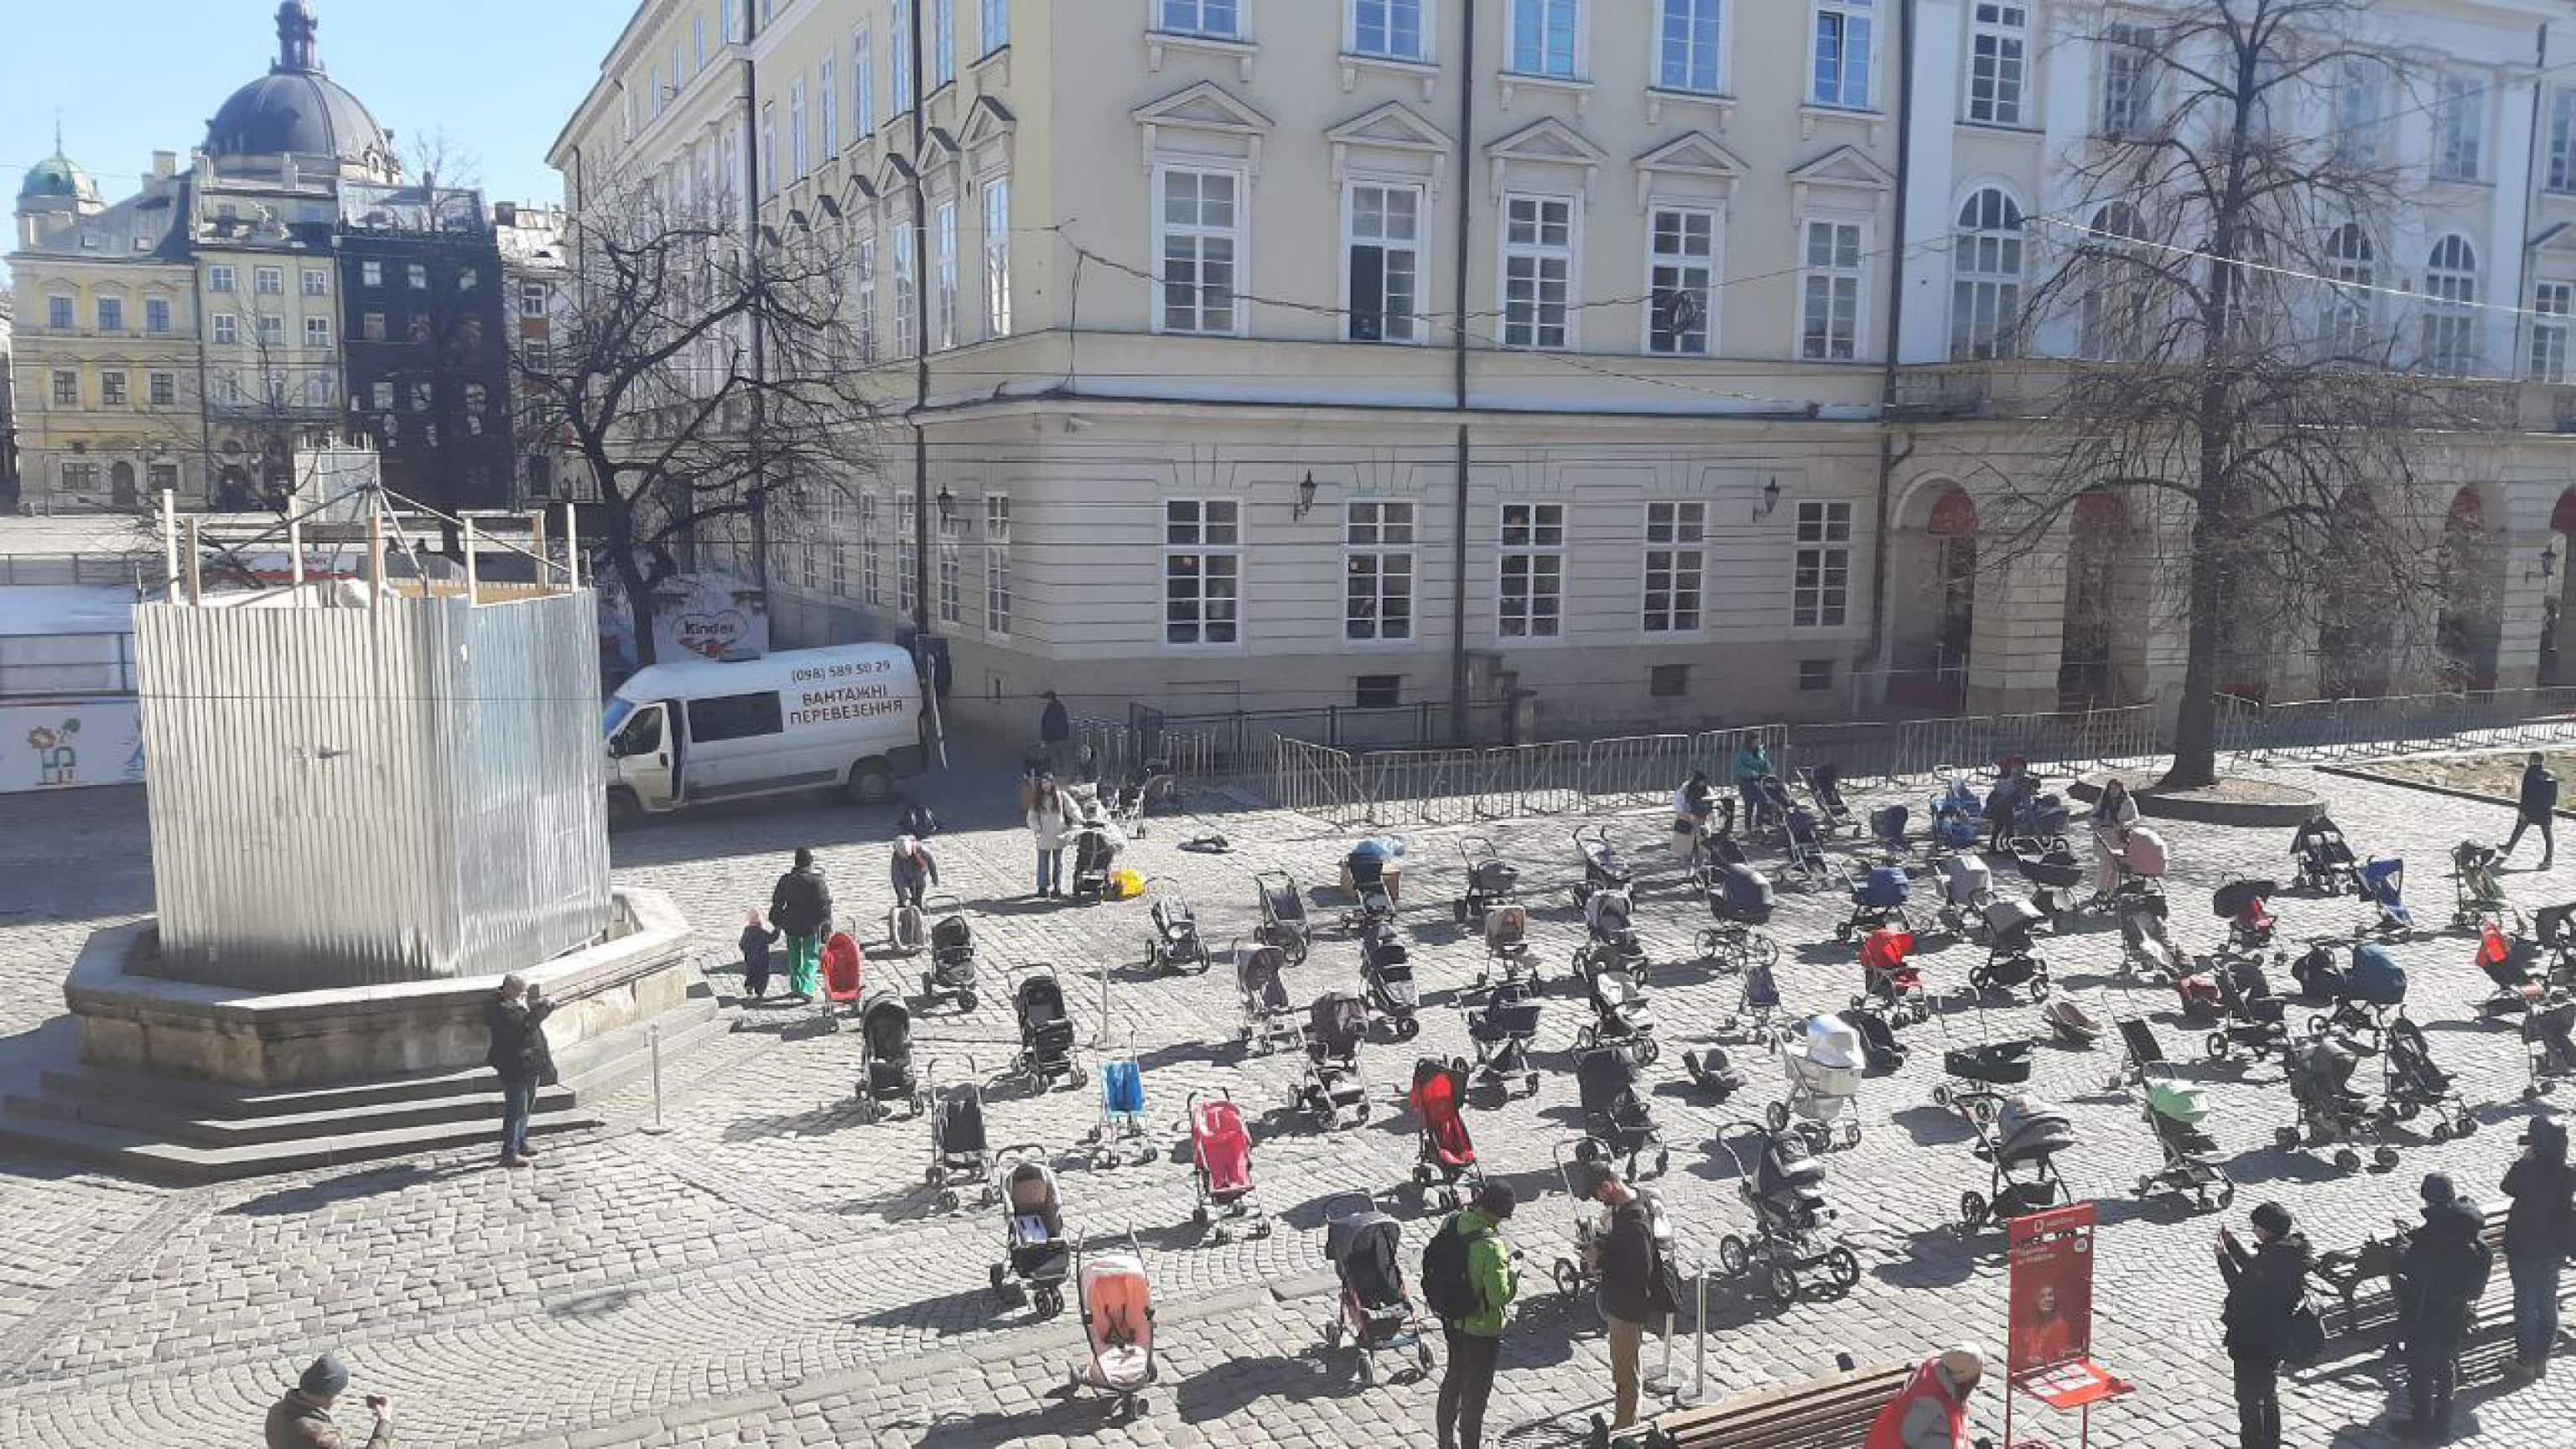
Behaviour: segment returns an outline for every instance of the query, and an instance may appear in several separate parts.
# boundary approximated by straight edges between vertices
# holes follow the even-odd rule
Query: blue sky
[[[321,60],[333,78],[360,96],[403,148],[444,128],[452,151],[474,157],[485,192],[497,200],[559,200],[560,185],[543,156],[634,8],[630,0],[316,0]],[[110,200],[133,191],[154,149],[185,153],[202,141],[206,121],[234,88],[265,72],[276,53],[275,0],[0,0],[9,13],[9,44],[0,45],[0,185],[14,198],[25,166],[51,153],[57,107],[69,155],[93,174]]]

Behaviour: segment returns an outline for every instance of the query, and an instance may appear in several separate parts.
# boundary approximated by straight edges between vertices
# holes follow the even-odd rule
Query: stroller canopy
[[[1822,1163],[1809,1153],[1796,1134],[1768,1135],[1756,1169],[1755,1190],[1766,1198],[1821,1196],[1821,1186],[1826,1178],[1826,1170]]]
[[[862,1018],[862,1029],[871,1058],[885,1062],[901,1062],[909,1058],[911,1017],[908,1007],[898,996],[880,996],[866,1008]]]
[[[961,913],[951,912],[940,916],[932,926],[931,939],[934,950],[942,954],[952,954],[964,951],[971,951],[974,945],[974,932],[970,920]]]
[[[2033,902],[2019,898],[2000,898],[1989,903],[1982,912],[1988,929],[2000,937],[2025,934],[2047,917]]]
[[[1903,869],[1893,866],[1880,866],[1871,869],[1853,890],[1854,901],[1862,906],[1882,909],[1904,906],[1910,894],[1910,879]]]
[[[2393,903],[2399,899],[2403,885],[2404,863],[2402,858],[2376,858],[2364,865],[2359,873],[2363,888],[2374,898]]]
[[[1906,969],[1916,941],[1911,933],[1890,928],[1881,928],[1872,932],[1864,941],[1861,956],[1863,966],[1873,972],[1886,972]]]
[[[1838,1015],[1826,1014],[1815,1017],[1807,1025],[1804,1042],[1807,1054],[1820,1066],[1837,1069],[1858,1070],[1865,1064],[1864,1047],[1859,1033]]]
[[[1336,993],[1317,998],[1310,1006],[1309,1045],[1320,1055],[1342,1058],[1355,1056],[1367,1029],[1368,1020],[1366,1004],[1358,997]]]
[[[1488,911],[1485,918],[1485,938],[1489,947],[1508,947],[1517,945],[1525,938],[1527,921],[1526,908],[1515,905],[1504,905]]]
[[[1062,1235],[1062,1222],[1055,1180],[1051,1171],[1043,1162],[1024,1160],[1014,1165],[1007,1180],[1007,1205],[1014,1219],[1034,1219],[1044,1226],[1048,1240]]]
[[[2406,971],[2384,947],[2372,941],[2357,946],[2353,949],[2351,966],[2345,981],[2345,993],[2353,1000],[2380,1006],[2395,1006],[2404,1000],[2407,988]]]
[[[1518,876],[1515,868],[1500,859],[1484,859],[1473,865],[1470,872],[1470,889],[1479,894],[1489,896],[1508,894],[1517,884]]]
[[[2211,1114],[2206,1089],[2200,1085],[2160,1078],[2149,1084],[2147,1095],[2148,1106],[2157,1115],[2187,1126],[2197,1126]]]
[[[1999,1155],[2006,1161],[2029,1161],[2049,1156],[2075,1145],[2076,1135],[2073,1122],[2061,1109],[2028,1095],[2007,1099],[1998,1115]]]
[[[1624,890],[1604,889],[1593,893],[1586,904],[1587,925],[1596,937],[1614,936],[1631,928],[1634,905]]]
[[[1747,864],[1728,864],[1721,869],[1718,879],[1719,890],[1711,901],[1726,914],[1741,918],[1766,920],[1777,902],[1771,882]]]
[[[1243,954],[1238,963],[1238,983],[1245,997],[1275,1009],[1287,1005],[1282,975],[1285,965],[1285,952],[1279,947],[1261,946]]]
[[[1873,837],[1879,841],[1893,843],[1903,839],[1910,817],[1909,808],[1900,803],[1878,808],[1870,813],[1869,822]]]
[[[1961,854],[1944,857],[1941,862],[1946,897],[1952,905],[1966,905],[1991,891],[1992,871],[1984,860],[1974,855]]]
[[[1474,1163],[1475,1153],[1460,1109],[1466,1089],[1463,1074],[1449,1063],[1432,1057],[1418,1060],[1409,1101],[1441,1162],[1455,1167]]]
[[[2293,1080],[2310,1094],[2321,1095],[2342,1091],[2349,1082],[2357,1066],[2357,1058],[2354,1053],[2331,1038],[2321,1038],[2293,1050],[2289,1058]]]
[[[2250,907],[2258,907],[2279,893],[2278,884],[2270,880],[2240,879],[2221,886],[2212,896],[2212,914],[2219,919],[2234,919],[2246,913]]]
[[[1633,1092],[1636,1084],[1635,1068],[1626,1054],[1611,1048],[1599,1047],[1583,1054],[1578,1061],[1577,1072],[1580,1102],[1585,1112],[1606,1116],[1616,1111],[1622,1097]]]
[[[1388,1308],[1403,1303],[1405,1294],[1401,1263],[1401,1228],[1395,1219],[1382,1212],[1372,1209],[1332,1219],[1328,1224],[1326,1252],[1344,1286],[1368,1308]]]
[[[2167,867],[2167,847],[2161,836],[2153,830],[2140,826],[2129,830],[2126,844],[2122,851],[2122,858],[2126,868],[2131,874],[2151,879],[2164,877]]]
[[[1016,1015],[1023,1031],[1033,1032],[1066,1019],[1060,984],[1050,970],[1042,970],[1021,980],[1014,993]]]

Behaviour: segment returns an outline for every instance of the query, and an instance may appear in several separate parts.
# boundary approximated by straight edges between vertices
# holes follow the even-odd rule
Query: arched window
[[[1981,360],[2012,356],[2017,350],[2018,310],[2023,271],[2023,216],[2016,202],[1999,188],[1986,188],[1971,195],[1960,212],[1954,239],[1951,357],[1955,360]]]
[[[2361,359],[2372,351],[2377,310],[2372,289],[2376,285],[2375,250],[2368,234],[2356,223],[2345,223],[2329,236],[2325,255],[2336,289],[2330,301],[2327,342],[2330,355],[2344,359]]]
[[[2092,283],[2083,288],[2079,303],[2079,348],[2082,356],[2100,361],[2136,357],[2146,347],[2146,309],[2152,292],[2144,268],[2147,259],[2138,244],[2144,240],[2144,226],[2134,206],[2116,201],[2096,210],[2082,243]]]
[[[2443,376],[2465,376],[2475,371],[2478,363],[2477,326],[2478,261],[2473,245],[2458,235],[2448,235],[2437,241],[2427,261],[2422,287],[2421,361],[2424,369]]]

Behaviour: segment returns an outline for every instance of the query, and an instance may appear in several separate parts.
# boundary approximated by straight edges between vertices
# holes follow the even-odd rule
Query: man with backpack
[[[1636,1426],[1641,1382],[1640,1362],[1645,1335],[1651,1323],[1666,1320],[1677,1304],[1664,1245],[1657,1240],[1652,1206],[1614,1171],[1604,1166],[1593,1186],[1592,1198],[1609,1210],[1608,1226],[1598,1246],[1599,1305],[1607,1323],[1607,1337],[1614,1389],[1614,1417],[1606,1427],[1596,1427],[1596,1442],[1623,1435]]]
[[[2426,1175],[2421,1186],[2424,1222],[2411,1236],[2396,1265],[2395,1282],[2400,1331],[2403,1337],[2412,1417],[2399,1431],[2409,1439],[2440,1441],[2448,1437],[2456,1378],[2456,1356],[2468,1309],[2483,1292],[2492,1266],[2491,1251],[2481,1242],[2482,1216],[2473,1204],[2458,1198],[2451,1178],[2439,1172]]]
[[[2544,756],[2538,752],[2531,752],[2519,783],[2516,821],[2499,853],[2499,858],[2509,857],[2527,829],[2536,827],[2542,842],[2543,856],[2538,869],[2548,871],[2554,859],[2554,816],[2560,784],[2547,768]]]
[[[1512,1250],[1500,1231],[1516,1208],[1516,1196],[1508,1184],[1490,1183],[1481,1188],[1473,1204],[1450,1217],[1425,1249],[1421,1276],[1425,1301],[1443,1323],[1448,1356],[1437,1397],[1436,1428],[1439,1449],[1481,1449],[1483,1419],[1492,1389],[1503,1334],[1518,1286]]]
[[[2576,1248],[2576,1206],[2570,1202],[2576,1191],[2576,1177],[2568,1163],[2568,1129],[2547,1116],[2533,1120],[2524,1139],[2524,1154],[2506,1171],[2501,1188],[2512,1200],[2503,1241],[2514,1291],[2516,1361],[2507,1369],[2508,1382],[2525,1383],[2544,1375],[2559,1332],[2558,1297],[2562,1263]]]
[[[2250,1218],[2256,1241],[2250,1250],[2226,1230],[2220,1231],[2217,1260],[2227,1291],[2222,1312],[2223,1341],[2233,1368],[2234,1391],[2240,1422],[2240,1449],[2281,1449],[2278,1374],[2284,1360],[2305,1357],[2315,1346],[2300,1341],[2305,1326],[2299,1319],[2310,1255],[2309,1245],[2282,1204],[2268,1201],[2254,1209]]]

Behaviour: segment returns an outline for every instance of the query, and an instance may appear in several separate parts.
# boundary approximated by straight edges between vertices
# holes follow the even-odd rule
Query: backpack
[[[2311,1298],[2303,1293],[2284,1322],[2281,1337],[2282,1358],[2289,1364],[2303,1367],[2314,1363],[2324,1351],[2326,1333],[2321,1313]]]
[[[1461,1217],[1453,1214],[1431,1238],[1423,1253],[1420,1279],[1425,1302],[1434,1314],[1446,1322],[1462,1322],[1481,1311],[1482,1305],[1474,1286],[1469,1264],[1470,1251],[1475,1238],[1460,1231]]]

